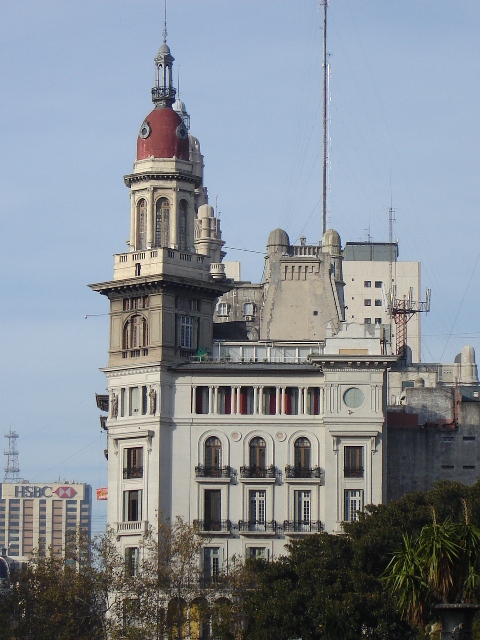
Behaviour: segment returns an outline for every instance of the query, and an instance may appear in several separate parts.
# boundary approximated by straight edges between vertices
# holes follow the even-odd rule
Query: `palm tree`
[[[393,595],[404,618],[418,626],[424,626],[431,606],[437,604],[442,611],[446,611],[450,607],[455,606],[457,613],[462,604],[471,613],[479,599],[480,529],[470,522],[467,505],[464,501],[464,522],[456,523],[448,519],[442,523],[437,522],[435,512],[432,510],[432,523],[423,527],[418,537],[403,536],[403,549],[394,554],[384,574],[384,579],[388,590]]]

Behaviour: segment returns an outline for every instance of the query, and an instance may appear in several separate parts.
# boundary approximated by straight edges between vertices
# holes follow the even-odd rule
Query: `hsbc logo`
[[[75,496],[77,492],[76,491],[73,487],[69,486],[61,486],[63,487],[59,487],[53,492],[60,498],[70,499]]]
[[[15,497],[20,498],[52,498],[54,494],[61,499],[70,499],[77,495],[77,491],[71,486],[62,486],[58,487],[53,491],[52,486],[42,486],[18,485],[15,488]]]

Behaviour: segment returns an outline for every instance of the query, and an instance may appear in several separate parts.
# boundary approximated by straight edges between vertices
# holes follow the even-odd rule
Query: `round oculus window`
[[[151,133],[151,129],[148,123],[149,122],[144,121],[141,127],[139,134],[140,138],[144,139],[148,137]]]
[[[343,397],[344,402],[347,407],[351,409],[355,409],[360,407],[364,403],[365,399],[364,393],[360,389],[355,387],[351,387],[344,392]]]
[[[177,126],[176,132],[177,136],[182,140],[186,139],[188,135],[188,132],[184,124],[183,123]]]

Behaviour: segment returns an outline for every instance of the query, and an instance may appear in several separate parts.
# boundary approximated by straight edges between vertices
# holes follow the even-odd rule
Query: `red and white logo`
[[[61,486],[63,487],[59,487],[52,493],[55,493],[59,498],[63,498],[68,499],[73,498],[77,493],[76,491],[73,487],[69,486]]]

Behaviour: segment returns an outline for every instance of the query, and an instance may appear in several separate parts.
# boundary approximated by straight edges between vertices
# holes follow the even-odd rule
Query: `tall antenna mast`
[[[16,447],[16,441],[19,437],[18,434],[10,429],[8,433],[4,435],[9,441],[8,447],[4,452],[5,456],[7,456],[7,462],[5,468],[4,483],[15,483],[19,481],[19,466],[18,451]]]
[[[327,177],[328,155],[328,76],[327,53],[327,16],[328,0],[322,0],[322,4],[324,8],[323,33],[323,182],[322,205],[322,228],[324,234],[327,227]]]
[[[164,23],[163,38],[163,42],[166,43],[167,35],[167,0],[164,0]]]

